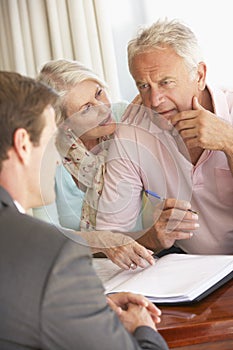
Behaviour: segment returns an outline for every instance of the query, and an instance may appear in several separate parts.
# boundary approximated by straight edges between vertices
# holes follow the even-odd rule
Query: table
[[[161,323],[157,327],[162,336],[164,337],[171,349],[184,350],[233,350],[233,279],[218,289],[200,302],[191,305],[175,306],[160,306],[162,313]]]

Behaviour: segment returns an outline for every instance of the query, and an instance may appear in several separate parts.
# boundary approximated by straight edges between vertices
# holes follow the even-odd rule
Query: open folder
[[[179,254],[170,254],[155,260],[154,266],[149,266],[143,269],[138,267],[136,270],[123,270],[118,267],[108,259],[94,259],[94,266],[98,275],[104,284],[106,294],[125,291],[139,293],[149,298],[152,302],[166,304],[188,303],[195,302],[200,300],[228,281],[233,278],[233,255],[201,255]]]

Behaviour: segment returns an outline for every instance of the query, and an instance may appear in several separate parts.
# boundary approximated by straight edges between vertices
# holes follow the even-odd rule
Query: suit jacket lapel
[[[17,209],[15,205],[13,200],[9,194],[4,188],[0,186],[0,207],[9,207],[9,206],[14,208]]]

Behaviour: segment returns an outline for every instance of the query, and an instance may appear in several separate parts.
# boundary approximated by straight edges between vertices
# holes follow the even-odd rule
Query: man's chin
[[[55,202],[56,196],[55,198],[55,193],[48,193],[48,192],[45,194],[41,194],[40,199],[38,201],[37,205],[33,207],[41,207],[49,205]]]

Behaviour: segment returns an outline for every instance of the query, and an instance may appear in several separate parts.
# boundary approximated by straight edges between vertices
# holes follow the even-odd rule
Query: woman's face
[[[65,101],[67,108],[67,115],[71,120],[71,128],[75,133],[83,142],[100,138],[111,134],[115,131],[116,125],[112,115],[109,98],[105,89],[100,86],[98,82],[91,80],[86,80],[74,86],[66,96]]]

